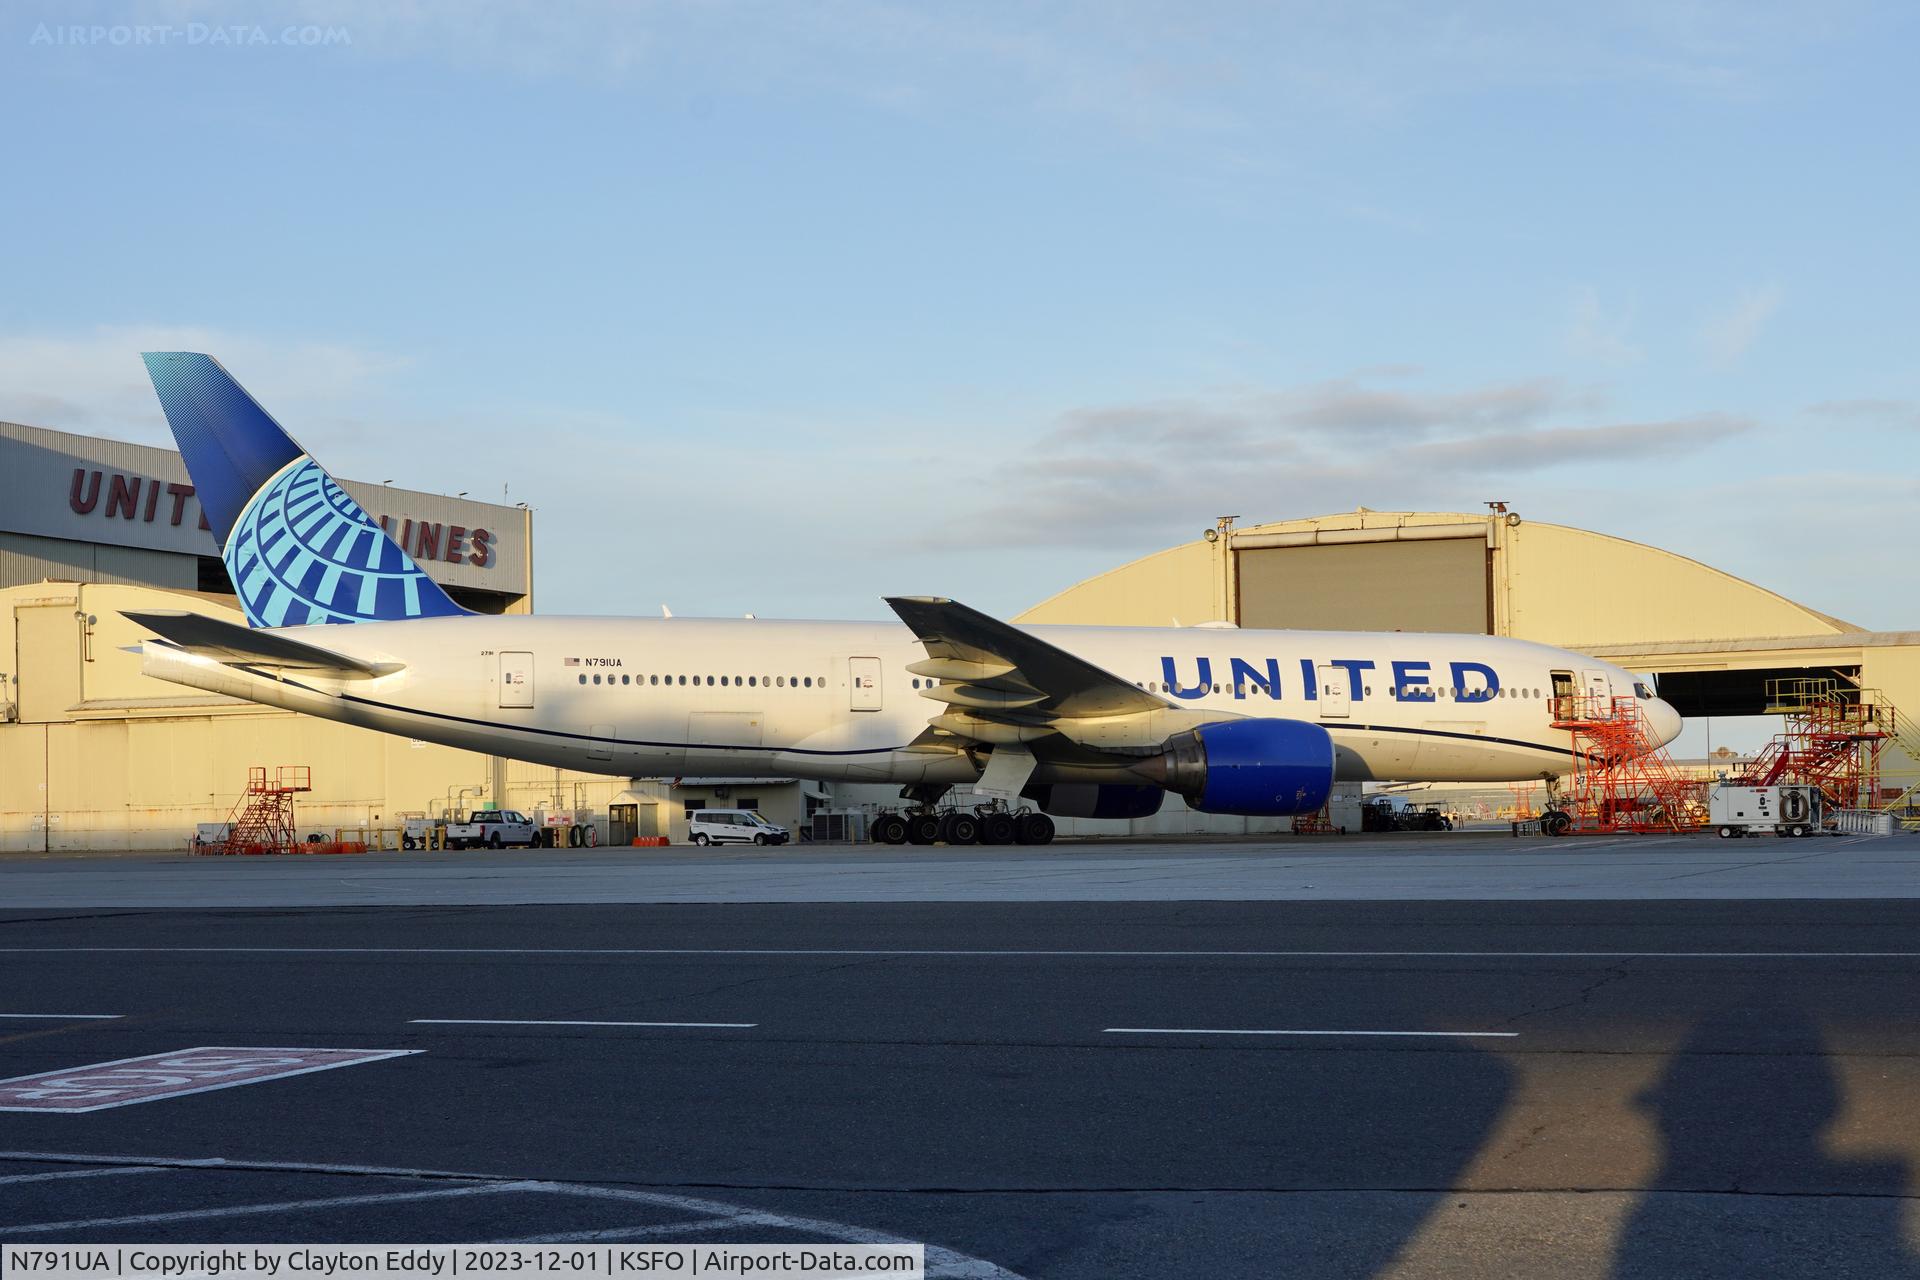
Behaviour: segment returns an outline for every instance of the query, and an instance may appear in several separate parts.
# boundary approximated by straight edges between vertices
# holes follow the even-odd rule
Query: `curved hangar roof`
[[[1475,632],[1508,635],[1581,650],[1615,645],[1857,633],[1859,628],[1691,559],[1629,540],[1506,514],[1379,512],[1366,510],[1238,528],[1150,555],[1064,590],[1020,615],[1021,622],[1156,625],[1227,620],[1247,627]]]

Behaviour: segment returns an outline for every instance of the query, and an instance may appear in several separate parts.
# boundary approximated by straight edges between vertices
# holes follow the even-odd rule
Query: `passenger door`
[[[529,652],[500,652],[498,656],[498,705],[502,708],[530,708],[534,706],[534,686],[533,655]]]
[[[1319,693],[1318,698],[1321,717],[1345,719],[1350,717],[1351,696],[1349,671],[1345,668],[1336,666],[1319,666],[1318,670]]]
[[[849,680],[850,710],[868,712],[881,710],[883,695],[880,658],[875,657],[851,657],[849,661]]]

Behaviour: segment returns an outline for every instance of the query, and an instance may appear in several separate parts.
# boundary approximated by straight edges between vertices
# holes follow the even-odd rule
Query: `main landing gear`
[[[902,789],[902,798],[909,802],[906,811],[884,811],[874,816],[868,830],[876,843],[928,845],[936,844],[1043,845],[1053,841],[1056,826],[1048,815],[1025,807],[1012,811],[999,802],[967,808],[938,809],[939,800],[950,789],[945,786],[913,786]]]

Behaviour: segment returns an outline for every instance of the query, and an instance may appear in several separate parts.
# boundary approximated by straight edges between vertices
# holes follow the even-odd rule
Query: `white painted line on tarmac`
[[[393,1203],[536,1190],[543,1184],[522,1181],[490,1183],[407,1192],[380,1193],[247,1205],[224,1206],[147,1214],[14,1225],[0,1225],[0,1236],[79,1230],[220,1218],[284,1213],[349,1206]]]
[[[78,953],[471,956],[566,956],[601,957],[702,956],[785,957],[846,957],[1181,958],[1508,958],[1893,959],[1920,959],[1920,951],[1666,951],[1644,950],[1533,951],[1519,950],[1164,950],[1071,949],[739,948],[516,948],[262,947],[0,947],[0,954],[69,954]]]
[[[465,1019],[427,1018],[409,1020],[410,1024],[447,1025],[618,1027],[661,1028],[696,1028],[749,1029],[759,1026],[753,1023],[651,1021],[534,1020],[530,1019]]]
[[[57,1171],[28,1174],[0,1176],[0,1185],[112,1176],[119,1176],[166,1172],[164,1168],[153,1166],[130,1166],[98,1169]]]
[[[37,1073],[0,1080],[0,1111],[76,1114],[213,1091],[416,1054],[422,1050],[383,1050],[204,1046]]]
[[[141,1155],[90,1155],[0,1150],[0,1160],[129,1164],[166,1170],[214,1168],[323,1173],[348,1173],[405,1178],[465,1179],[474,1184],[452,1189],[452,1194],[506,1191],[602,1200],[669,1210],[717,1224],[734,1221],[755,1225],[765,1211],[743,1205],[663,1193],[577,1183],[507,1180],[491,1174],[402,1167],[277,1161],[228,1160],[220,1157],[176,1157]],[[309,1207],[416,1200],[447,1195],[448,1191],[422,1191],[245,1206],[101,1221],[105,1224],[297,1211]],[[925,1255],[929,1280],[1023,1280],[997,1264],[928,1242]],[[786,1215],[765,1215],[776,1219],[778,1228],[847,1243],[912,1243],[903,1236],[845,1223]],[[77,1223],[0,1228],[1,1234],[96,1225]]]
[[[119,1020],[124,1015],[88,1014],[20,1013],[0,1013],[0,1019],[86,1020]]]
[[[1516,1038],[1520,1033],[1510,1032],[1468,1031],[1296,1029],[1217,1029],[1141,1028],[1116,1028],[1103,1028],[1104,1034],[1174,1035],[1286,1036],[1291,1037],[1411,1037],[1434,1038]]]

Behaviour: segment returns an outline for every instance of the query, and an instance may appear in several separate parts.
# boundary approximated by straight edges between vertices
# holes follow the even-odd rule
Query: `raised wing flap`
[[[229,664],[315,671],[351,679],[375,678],[404,669],[404,663],[374,662],[345,655],[265,630],[252,629],[194,613],[178,611],[122,612],[124,616],[181,650]]]
[[[929,695],[985,717],[1032,725],[1067,719],[1100,718],[1166,709],[1168,702],[1128,681],[1002,621],[952,600],[928,597],[887,597],[887,603],[924,644],[930,661],[913,669],[955,683],[936,686]]]

